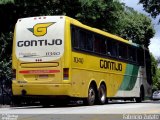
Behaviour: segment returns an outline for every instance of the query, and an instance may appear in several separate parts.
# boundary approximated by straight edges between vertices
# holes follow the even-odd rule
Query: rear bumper
[[[71,96],[70,90],[71,88],[71,84],[32,84],[26,83],[28,84],[23,84],[13,83],[12,86],[12,90],[13,96]]]

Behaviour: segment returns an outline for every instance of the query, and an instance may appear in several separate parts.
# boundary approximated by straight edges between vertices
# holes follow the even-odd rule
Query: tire
[[[104,84],[101,84],[98,91],[98,104],[102,104],[101,105],[106,103],[106,88]]]
[[[84,103],[85,105],[89,105],[90,106],[95,104],[96,96],[96,91],[94,86],[92,85],[91,84],[88,90],[88,96],[85,100],[84,98]]]
[[[136,103],[141,103],[144,99],[144,90],[140,89],[140,97],[136,98],[135,97]]]

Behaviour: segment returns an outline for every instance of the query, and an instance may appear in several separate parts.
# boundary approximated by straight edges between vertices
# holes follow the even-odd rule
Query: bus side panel
[[[123,76],[125,72],[126,64],[124,63],[111,60],[107,59],[101,59],[95,56],[88,55],[82,54],[84,53],[72,52],[72,91],[74,91],[76,95],[76,96],[83,97],[87,97],[88,91],[89,86],[91,81],[94,80],[96,83],[98,88],[99,86],[101,81],[105,81],[105,83],[107,87],[107,96],[110,97],[114,97],[117,92],[122,82],[124,77]],[[117,65],[121,63],[122,67],[119,71]],[[114,64],[117,67],[115,68],[114,69]],[[105,64],[108,62],[109,64]],[[108,65],[108,67],[106,66]]]
[[[116,95],[114,96],[117,97],[139,97],[140,85],[143,78],[139,75],[141,75],[140,73],[141,69],[139,69],[139,67],[135,65],[127,64],[126,71],[124,76],[123,81]]]
[[[144,88],[144,90],[145,94],[144,92],[145,97],[149,97],[151,96],[150,89],[151,91],[151,86],[149,86],[148,82],[147,84],[146,74],[145,67],[137,66],[129,64],[127,66],[125,75],[122,83],[116,95],[114,96],[117,97],[140,97],[140,87],[143,86]]]

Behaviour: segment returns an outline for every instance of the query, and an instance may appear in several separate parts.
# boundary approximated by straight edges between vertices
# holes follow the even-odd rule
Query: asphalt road
[[[4,119],[6,118],[15,118],[15,120],[113,120],[122,120],[127,119],[125,120],[132,119],[134,120],[141,119],[147,120],[145,119],[154,120],[160,120],[160,101],[146,101],[142,103],[128,102],[114,101],[116,102],[111,102],[105,105],[84,106],[80,105],[70,105],[59,107],[52,106],[44,108],[45,107],[39,106],[30,106],[18,107],[14,107],[0,108],[0,119],[6,120]]]

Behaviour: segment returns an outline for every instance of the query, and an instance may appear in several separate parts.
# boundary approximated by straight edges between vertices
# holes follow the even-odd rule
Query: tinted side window
[[[142,48],[141,49],[124,43],[113,39],[102,35],[88,30],[77,26],[71,25],[71,33],[72,47],[79,51],[91,53],[96,55],[100,54],[104,56],[104,55],[113,57],[114,59],[123,60],[127,61],[131,63],[133,62],[135,64],[137,61],[142,67],[144,64],[144,52]]]
[[[96,34],[94,37],[94,52],[99,53],[100,53],[100,41],[99,43],[100,39],[100,36],[99,38]]]
[[[87,35],[85,31],[81,30],[79,32],[79,41],[80,45],[79,43],[80,50],[81,49],[85,50],[86,49],[87,39]]]
[[[129,46],[128,47],[128,58],[131,62],[132,61],[136,62],[137,52],[136,48]]]
[[[119,43],[119,49],[118,47],[119,54],[119,58],[126,59],[128,58],[127,53],[127,46],[125,44],[121,43]]]
[[[79,39],[78,29],[77,29],[74,27],[72,27],[71,30],[71,37],[74,49],[75,48],[79,48],[79,40],[78,37]]]
[[[93,51],[93,41],[94,39],[93,34],[88,33],[87,35],[87,39],[86,48],[88,51]]]
[[[107,40],[107,55],[110,56],[117,57],[117,43],[116,42],[111,40]]]
[[[101,54],[106,54],[106,43],[105,39],[101,36],[97,35],[93,36],[95,37],[94,44],[94,52]]]
[[[107,49],[106,50],[107,40],[106,42],[105,38],[101,37],[100,42],[99,40],[100,44],[100,53],[106,55]]]

